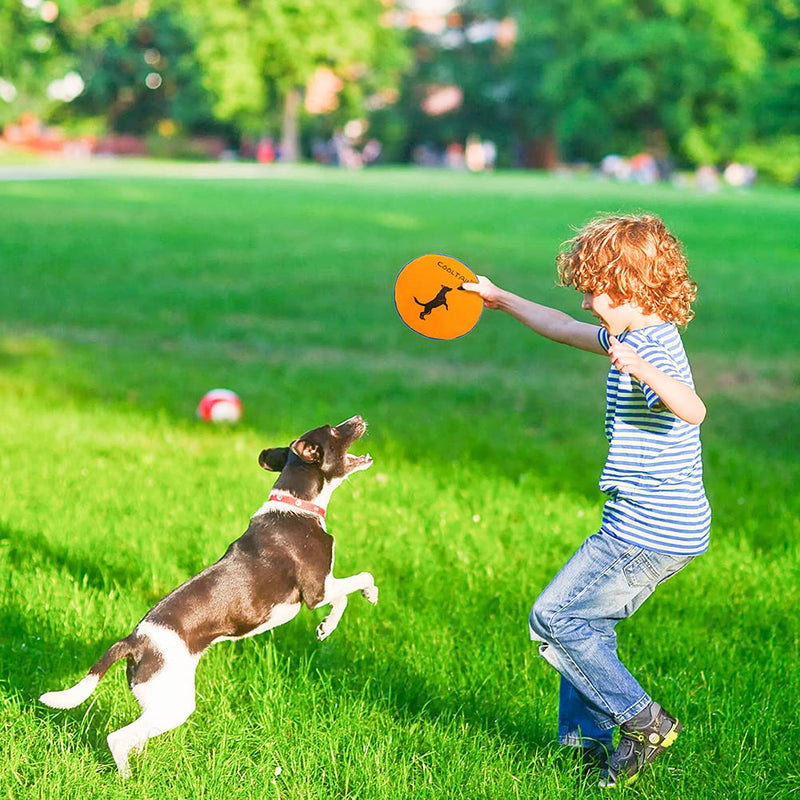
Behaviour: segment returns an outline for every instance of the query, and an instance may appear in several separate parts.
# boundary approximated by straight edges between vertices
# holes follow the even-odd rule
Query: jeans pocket
[[[683,557],[674,557],[667,571],[662,574],[658,582],[659,585],[667,580],[671,578],[679,572],[692,561],[693,561],[696,556],[687,556]]]
[[[658,580],[659,576],[659,571],[651,562],[646,551],[641,551],[623,567],[624,575],[630,587],[643,587],[652,584]]]

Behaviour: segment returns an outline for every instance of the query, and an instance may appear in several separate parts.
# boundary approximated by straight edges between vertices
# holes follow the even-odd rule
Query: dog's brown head
[[[365,433],[367,425],[361,416],[355,416],[335,426],[325,425],[309,431],[296,440],[288,447],[264,449],[259,456],[259,463],[264,469],[282,473],[275,484],[275,488],[289,491],[296,496],[312,500],[319,495],[328,484],[337,485],[352,473],[369,468],[372,464],[371,455],[356,456],[347,452],[350,446]]]

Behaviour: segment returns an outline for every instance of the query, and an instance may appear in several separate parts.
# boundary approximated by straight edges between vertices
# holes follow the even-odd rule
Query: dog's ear
[[[312,444],[303,439],[299,439],[291,444],[291,450],[305,462],[311,464],[320,463],[322,459],[319,445]]]
[[[286,464],[290,450],[287,446],[282,448],[274,448],[262,450],[259,456],[259,464],[264,470],[281,472]]]

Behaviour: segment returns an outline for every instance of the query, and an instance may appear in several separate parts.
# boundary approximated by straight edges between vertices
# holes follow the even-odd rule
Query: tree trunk
[[[558,142],[555,134],[550,133],[536,138],[529,141],[525,149],[525,166],[537,169],[553,170],[560,164],[560,158]]]
[[[302,98],[300,89],[293,87],[287,92],[284,103],[280,149],[280,157],[282,161],[293,163],[299,160],[300,154],[299,127],[299,116]]]

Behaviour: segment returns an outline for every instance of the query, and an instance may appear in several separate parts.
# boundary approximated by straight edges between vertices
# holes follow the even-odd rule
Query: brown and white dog
[[[111,665],[121,658],[128,658],[128,683],[143,712],[133,723],[109,734],[107,741],[121,775],[129,776],[129,752],[141,749],[147,739],[180,726],[195,710],[195,671],[202,653],[215,642],[253,636],[295,618],[303,604],[313,609],[330,604],[330,612],[317,628],[317,639],[323,640],[335,630],[347,605],[347,594],[357,591],[375,605],[379,594],[372,575],[366,572],[343,579],[333,578],[334,540],[326,531],[325,514],[332,492],[349,474],[371,467],[372,457],[349,455],[348,448],[365,433],[366,423],[358,415],[334,427],[327,425],[309,431],[287,447],[262,450],[258,461],[265,470],[281,472],[266,503],[252,517],[247,531],[230,546],[222,558],[171,592],[150,610],[129,636],[113,644],[79,683],[67,690],[43,694],[40,701],[54,708],[72,708],[88,698]]]

